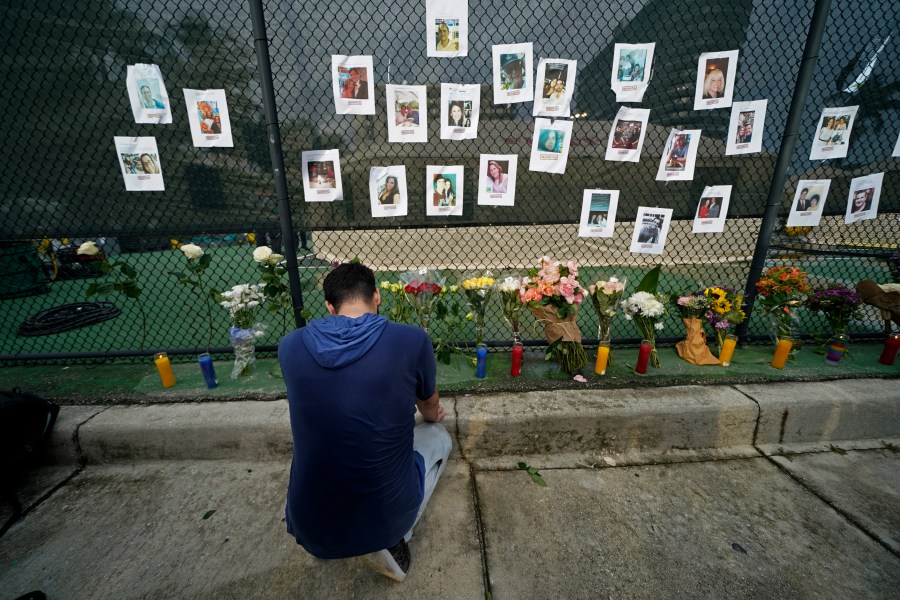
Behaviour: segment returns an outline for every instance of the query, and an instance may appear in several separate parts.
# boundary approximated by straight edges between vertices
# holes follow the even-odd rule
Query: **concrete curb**
[[[565,391],[453,397],[443,399],[449,414],[445,424],[459,442],[458,453],[479,467],[510,466],[528,456],[542,456],[547,466],[611,457],[618,464],[685,461],[757,455],[757,448],[772,454],[822,450],[837,442],[865,448],[900,437],[900,387],[890,380],[856,380],[735,386],[687,386],[663,388]],[[287,403],[283,400],[129,406],[63,408],[47,459],[64,464],[84,460],[89,463],[155,460],[239,459],[244,460],[288,459],[292,448]]]

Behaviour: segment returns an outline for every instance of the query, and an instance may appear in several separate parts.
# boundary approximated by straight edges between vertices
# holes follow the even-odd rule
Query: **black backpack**
[[[59,412],[59,405],[16,388],[10,391],[0,391],[0,498],[12,506],[14,513],[0,529],[1,537],[20,516],[22,508],[15,491],[22,476],[41,446],[49,436]]]

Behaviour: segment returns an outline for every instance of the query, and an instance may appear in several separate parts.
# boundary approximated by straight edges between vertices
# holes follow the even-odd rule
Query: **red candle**
[[[898,352],[900,349],[900,334],[893,334],[886,339],[882,354],[879,359],[879,363],[887,365],[893,365]]]
[[[512,350],[512,357],[511,376],[516,377],[521,376],[521,365],[523,354],[523,345],[519,342],[514,342]]]
[[[644,374],[646,373],[651,351],[651,343],[647,340],[643,340],[640,346],[638,360],[634,371],[639,374]]]

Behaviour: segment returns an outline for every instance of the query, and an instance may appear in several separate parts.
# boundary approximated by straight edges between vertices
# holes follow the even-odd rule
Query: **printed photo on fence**
[[[309,202],[327,202],[343,200],[343,194],[340,170],[339,150],[334,149],[330,150],[302,151],[302,172],[305,200]]]
[[[824,108],[817,127],[810,154],[810,160],[821,160],[833,158],[842,158],[847,156],[849,139],[859,106]]]
[[[630,250],[631,253],[654,254],[659,254],[663,252],[668,231],[671,221],[673,210],[663,208],[638,206],[638,208]]]
[[[336,114],[375,114],[374,91],[374,80],[373,59],[371,55],[352,56],[338,55],[331,55],[332,83]]]
[[[762,148],[762,142],[767,104],[767,100],[745,102],[733,102],[732,109],[726,143],[726,155],[737,155],[760,152]]]
[[[126,77],[126,85],[135,123],[164,124],[172,124],[171,108],[167,92],[160,69],[156,64],[136,64],[127,66]]]
[[[679,130],[673,129],[668,137],[655,179],[660,181],[683,180],[692,180],[696,162],[696,157],[700,140],[701,130]]]
[[[614,47],[614,54],[611,78],[611,89],[616,93],[616,102],[641,102],[648,87],[650,76],[655,43],[641,44],[622,44],[616,43]]]
[[[848,196],[848,202],[845,215],[845,223],[849,224],[864,220],[876,219],[878,212],[878,206],[883,182],[884,172],[852,179]]]
[[[478,119],[480,107],[480,85],[474,84],[468,85],[441,83],[441,139],[457,140],[477,138]]]
[[[532,101],[534,91],[532,82],[533,64],[533,43],[516,44],[498,45],[492,46],[493,71],[493,88],[494,104],[505,104]]]
[[[126,191],[165,191],[163,176],[162,167],[156,142],[155,137],[115,137],[114,142],[125,185]]]
[[[699,201],[692,228],[692,233],[723,233],[732,189],[732,185],[722,185],[720,186],[706,186]]]
[[[894,157],[900,157],[900,134],[898,134],[898,138],[896,142],[891,156]]]
[[[451,57],[467,55],[468,14],[468,0],[426,0],[426,19],[427,57]]]
[[[427,103],[426,86],[414,86],[386,85],[387,116],[388,122],[388,142],[427,142]]]
[[[406,170],[404,165],[384,167],[371,167],[369,181],[371,210],[372,218],[407,216],[408,211],[408,190],[406,180]]]
[[[183,89],[187,110],[188,119],[193,143],[195,147],[233,147],[232,135],[225,91],[216,89],[202,90]]]
[[[703,110],[730,107],[732,102],[739,51],[734,49],[733,51],[706,53],[701,54],[698,63],[697,77],[694,106],[694,110]]]
[[[539,118],[535,120],[535,127],[529,164],[529,170],[543,172],[560,174],[565,172],[571,139],[573,121],[543,119]]]
[[[480,158],[479,181],[479,188],[477,204],[489,206],[513,206],[515,197],[515,186],[518,155],[481,154]]]
[[[426,216],[463,216],[463,166],[441,166],[427,165],[426,170]]]
[[[606,152],[605,159],[609,161],[639,162],[642,146],[645,139],[650,109],[633,109],[625,107],[620,107],[612,126]]]
[[[619,194],[618,190],[585,189],[583,195],[582,207],[579,224],[579,237],[596,238],[612,237],[614,229]]]
[[[533,116],[570,117],[570,105],[574,90],[577,61],[560,59],[541,59],[538,64],[535,85]]]
[[[827,197],[831,181],[829,178],[822,180],[798,180],[794,196],[786,225],[790,227],[818,226],[822,217],[824,205]]]

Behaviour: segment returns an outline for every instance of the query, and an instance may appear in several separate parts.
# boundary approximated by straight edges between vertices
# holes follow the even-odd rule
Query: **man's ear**
[[[336,314],[335,308],[334,307],[330,302],[326,301],[325,304],[328,311],[330,315],[332,315]]]
[[[380,304],[382,300],[381,301],[380,291],[376,287],[376,291],[374,297],[374,303],[377,308]]]

